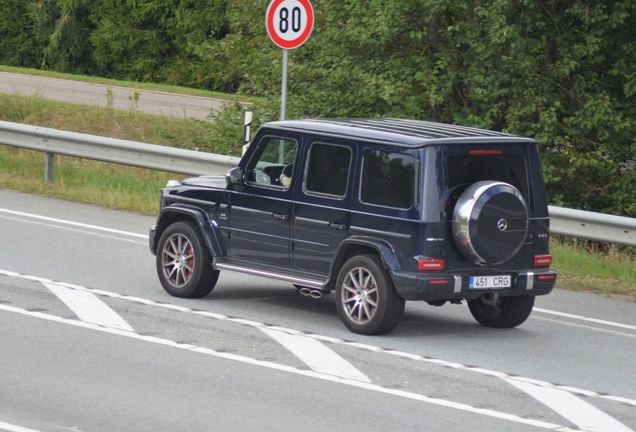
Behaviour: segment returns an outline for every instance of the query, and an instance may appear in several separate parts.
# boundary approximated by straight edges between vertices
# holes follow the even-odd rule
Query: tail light
[[[444,271],[444,259],[418,259],[418,269],[424,271]]]
[[[536,255],[534,258],[534,267],[549,267],[552,263],[552,255],[548,254],[549,255]]]

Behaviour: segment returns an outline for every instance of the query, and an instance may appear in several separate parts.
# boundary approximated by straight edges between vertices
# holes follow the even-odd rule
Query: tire
[[[345,326],[354,333],[366,335],[376,335],[385,334],[393,330],[399,323],[403,314],[405,303],[404,299],[398,294],[380,260],[374,255],[358,255],[348,260],[340,270],[337,280],[336,293],[336,303],[339,316]]]
[[[157,246],[156,261],[156,266],[159,279],[166,292],[175,297],[188,298],[195,298],[204,297],[212,291],[219,277],[219,271],[211,268],[211,254],[204,241],[197,226],[190,222],[178,222],[169,226],[162,235]]]
[[[463,255],[470,260],[485,264],[501,264],[513,258],[521,249],[526,239],[529,221],[527,206],[521,193],[513,186],[503,182],[487,181],[481,181],[469,186],[460,196],[453,210],[453,218],[452,225],[455,244]]]
[[[499,328],[512,328],[524,323],[532,311],[535,300],[535,296],[526,296],[500,297],[496,294],[486,294],[476,299],[468,301],[468,306],[471,313],[478,323],[486,327]]]

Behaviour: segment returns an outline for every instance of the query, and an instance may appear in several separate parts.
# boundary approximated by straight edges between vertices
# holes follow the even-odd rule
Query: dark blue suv
[[[402,119],[363,119],[359,120],[298,120],[271,122],[261,127],[241,160],[225,177],[205,176],[170,183],[162,190],[160,214],[150,233],[150,249],[156,256],[158,277],[166,291],[176,297],[203,297],[212,291],[222,269],[290,281],[304,295],[317,297],[334,290],[339,317],[351,331],[362,334],[383,334],[398,326],[406,300],[420,300],[436,306],[467,300],[470,311],[478,322],[488,327],[514,327],[525,321],[532,311],[535,296],[550,293],[556,282],[556,272],[550,267],[548,211],[537,142],[532,139],[461,126]]]

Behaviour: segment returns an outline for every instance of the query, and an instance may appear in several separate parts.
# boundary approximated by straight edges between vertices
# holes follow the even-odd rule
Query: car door
[[[244,187],[242,191],[236,190],[232,192],[228,209],[230,230],[228,260],[250,261],[265,266],[285,267],[290,265],[291,231],[291,220],[293,192],[288,183],[281,182],[281,178],[293,176],[294,161],[298,147],[298,138],[289,136],[264,137],[247,165],[244,176]]]
[[[329,269],[339,245],[347,235],[349,228],[349,211],[348,206],[352,180],[351,169],[353,160],[355,160],[355,147],[350,143],[328,141],[323,140],[310,143],[307,153],[307,159],[302,188],[298,193],[293,216],[293,265],[298,270],[324,275],[328,274]]]

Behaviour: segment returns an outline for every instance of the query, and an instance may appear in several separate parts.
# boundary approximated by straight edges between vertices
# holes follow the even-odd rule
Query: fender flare
[[[218,237],[214,221],[211,221],[207,213],[197,207],[184,204],[176,203],[162,209],[150,234],[150,239],[151,251],[156,255],[157,243],[163,233],[168,226],[176,222],[186,220],[192,220],[197,224],[202,234],[206,244],[213,257],[223,256],[224,252]]]
[[[328,278],[324,286],[331,290],[337,279],[341,266],[352,256],[351,251],[361,248],[372,249],[376,251],[380,257],[383,265],[390,273],[398,271],[401,269],[397,256],[393,247],[388,241],[368,236],[354,235],[341,242],[339,246],[331,266]]]

